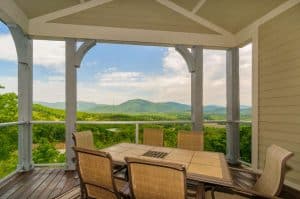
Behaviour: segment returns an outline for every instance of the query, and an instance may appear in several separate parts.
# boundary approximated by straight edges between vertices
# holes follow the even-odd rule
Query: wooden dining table
[[[125,157],[135,157],[160,161],[165,162],[169,162],[181,164],[185,166],[187,171],[187,177],[188,179],[200,182],[207,183],[229,187],[233,187],[233,183],[231,174],[223,153],[203,151],[194,151],[175,148],[163,147],[159,147],[140,144],[124,143],[120,143],[103,149],[103,151],[109,152],[112,157],[113,163],[119,165],[126,165]]]

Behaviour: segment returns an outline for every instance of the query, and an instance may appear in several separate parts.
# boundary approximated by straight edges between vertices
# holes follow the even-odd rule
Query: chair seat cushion
[[[87,189],[87,190],[89,197],[100,199],[117,199],[116,195],[113,193],[104,189],[91,185],[86,185]]]

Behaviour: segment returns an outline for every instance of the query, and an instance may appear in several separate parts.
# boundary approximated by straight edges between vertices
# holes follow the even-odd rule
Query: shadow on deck
[[[69,191],[78,186],[79,189],[79,180],[78,176],[75,172],[69,171],[65,171],[61,168],[35,168],[33,171],[24,173],[18,173],[13,176],[0,184],[0,198],[18,199],[22,198],[39,199],[46,199],[55,198],[63,194],[67,197],[63,197],[63,199],[67,199],[72,198],[72,199],[79,198],[78,188],[75,194]],[[300,198],[300,194],[299,192],[287,187],[283,187],[282,193],[280,197],[288,199],[295,199]],[[232,175],[234,179],[240,181],[242,180],[242,175],[236,174]]]

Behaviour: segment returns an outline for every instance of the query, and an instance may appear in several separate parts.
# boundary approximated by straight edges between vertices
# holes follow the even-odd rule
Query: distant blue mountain
[[[88,102],[79,101],[77,104],[78,111],[85,112],[91,112],[98,113],[96,112],[109,113],[144,113],[148,112],[149,113],[153,112],[157,113],[164,112],[184,112],[192,110],[190,105],[188,105],[175,102],[161,102],[157,103],[141,99],[132,99],[134,100],[129,100],[125,102],[118,105],[111,105],[99,104]],[[204,113],[209,114],[222,114],[222,115],[226,114],[226,107],[221,106],[217,105],[205,105],[204,108]],[[65,109],[65,103],[61,102],[52,103],[44,102],[36,102],[36,103],[52,108],[61,109]],[[241,114],[247,114],[247,115],[251,114],[251,107],[249,106],[241,105]]]

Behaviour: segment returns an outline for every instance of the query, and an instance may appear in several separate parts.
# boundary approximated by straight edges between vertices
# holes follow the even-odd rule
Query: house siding
[[[294,156],[288,161],[288,169],[286,177],[287,181],[300,187],[300,3],[292,8],[283,13],[264,24],[259,27],[259,41],[258,45],[259,75],[258,98],[258,115],[259,119],[258,136],[258,165],[261,170],[264,165],[266,149],[272,144],[276,144],[294,152]]]

